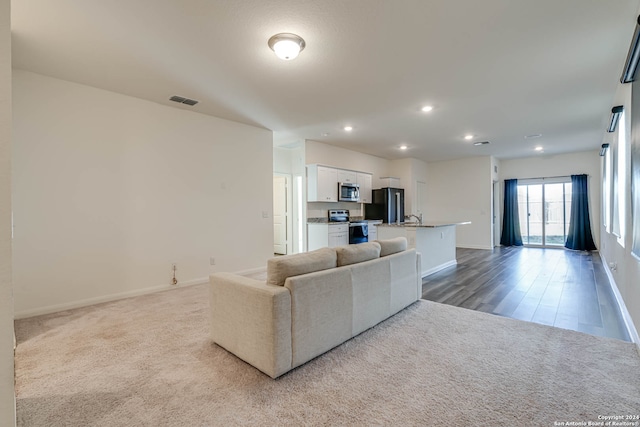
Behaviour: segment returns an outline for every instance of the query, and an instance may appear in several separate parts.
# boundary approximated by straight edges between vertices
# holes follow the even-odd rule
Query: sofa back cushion
[[[271,285],[283,286],[287,277],[300,275],[322,270],[333,268],[337,266],[337,261],[336,250],[329,248],[322,248],[317,250],[304,253],[295,254],[272,258],[267,261],[267,283]]]
[[[381,247],[380,256],[381,257],[387,256],[396,253],[404,251],[407,249],[407,239],[404,237],[397,237],[392,239],[382,240],[376,240],[375,242],[379,243],[380,247]]]
[[[335,249],[337,256],[337,266],[343,266],[358,263],[374,259],[379,258],[381,249],[380,244],[373,242],[364,243],[338,247]]]

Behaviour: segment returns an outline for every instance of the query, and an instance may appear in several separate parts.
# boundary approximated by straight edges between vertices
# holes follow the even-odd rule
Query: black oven
[[[356,221],[349,223],[349,244],[355,244],[364,243],[368,241],[368,221]]]

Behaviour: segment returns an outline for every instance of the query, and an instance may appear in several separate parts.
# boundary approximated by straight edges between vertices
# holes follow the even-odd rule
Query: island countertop
[[[471,224],[471,221],[450,222],[452,221],[436,221],[428,220],[430,221],[425,221],[421,224],[416,222],[394,223],[386,223],[378,224],[378,227],[394,227],[417,228],[433,228],[442,227]]]

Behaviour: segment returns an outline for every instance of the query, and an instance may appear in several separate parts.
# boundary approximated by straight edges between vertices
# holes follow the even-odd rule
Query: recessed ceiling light
[[[428,105],[421,108],[423,109],[420,109],[424,112],[429,112],[433,110],[433,107]]]
[[[398,148],[400,148],[400,150],[406,150],[408,148],[407,145],[402,145]]]
[[[321,134],[321,136],[326,137],[330,135],[330,134],[331,133],[325,132]]]
[[[536,146],[535,149],[535,151],[543,151],[543,147],[541,146]]]
[[[466,140],[470,140],[473,139],[474,136],[470,134],[468,134],[464,136],[465,141]]]
[[[527,135],[523,138],[528,139],[533,139],[542,137],[542,134],[529,134],[531,135]]]
[[[349,132],[353,130],[353,127],[351,126],[345,126],[344,129],[345,131]]]

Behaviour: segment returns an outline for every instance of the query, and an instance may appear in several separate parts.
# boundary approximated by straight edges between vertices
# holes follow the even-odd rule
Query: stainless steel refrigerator
[[[395,223],[404,222],[404,189],[394,188],[387,187],[387,188],[376,189],[372,190],[372,203],[365,205],[365,219],[380,219],[385,223]]]

